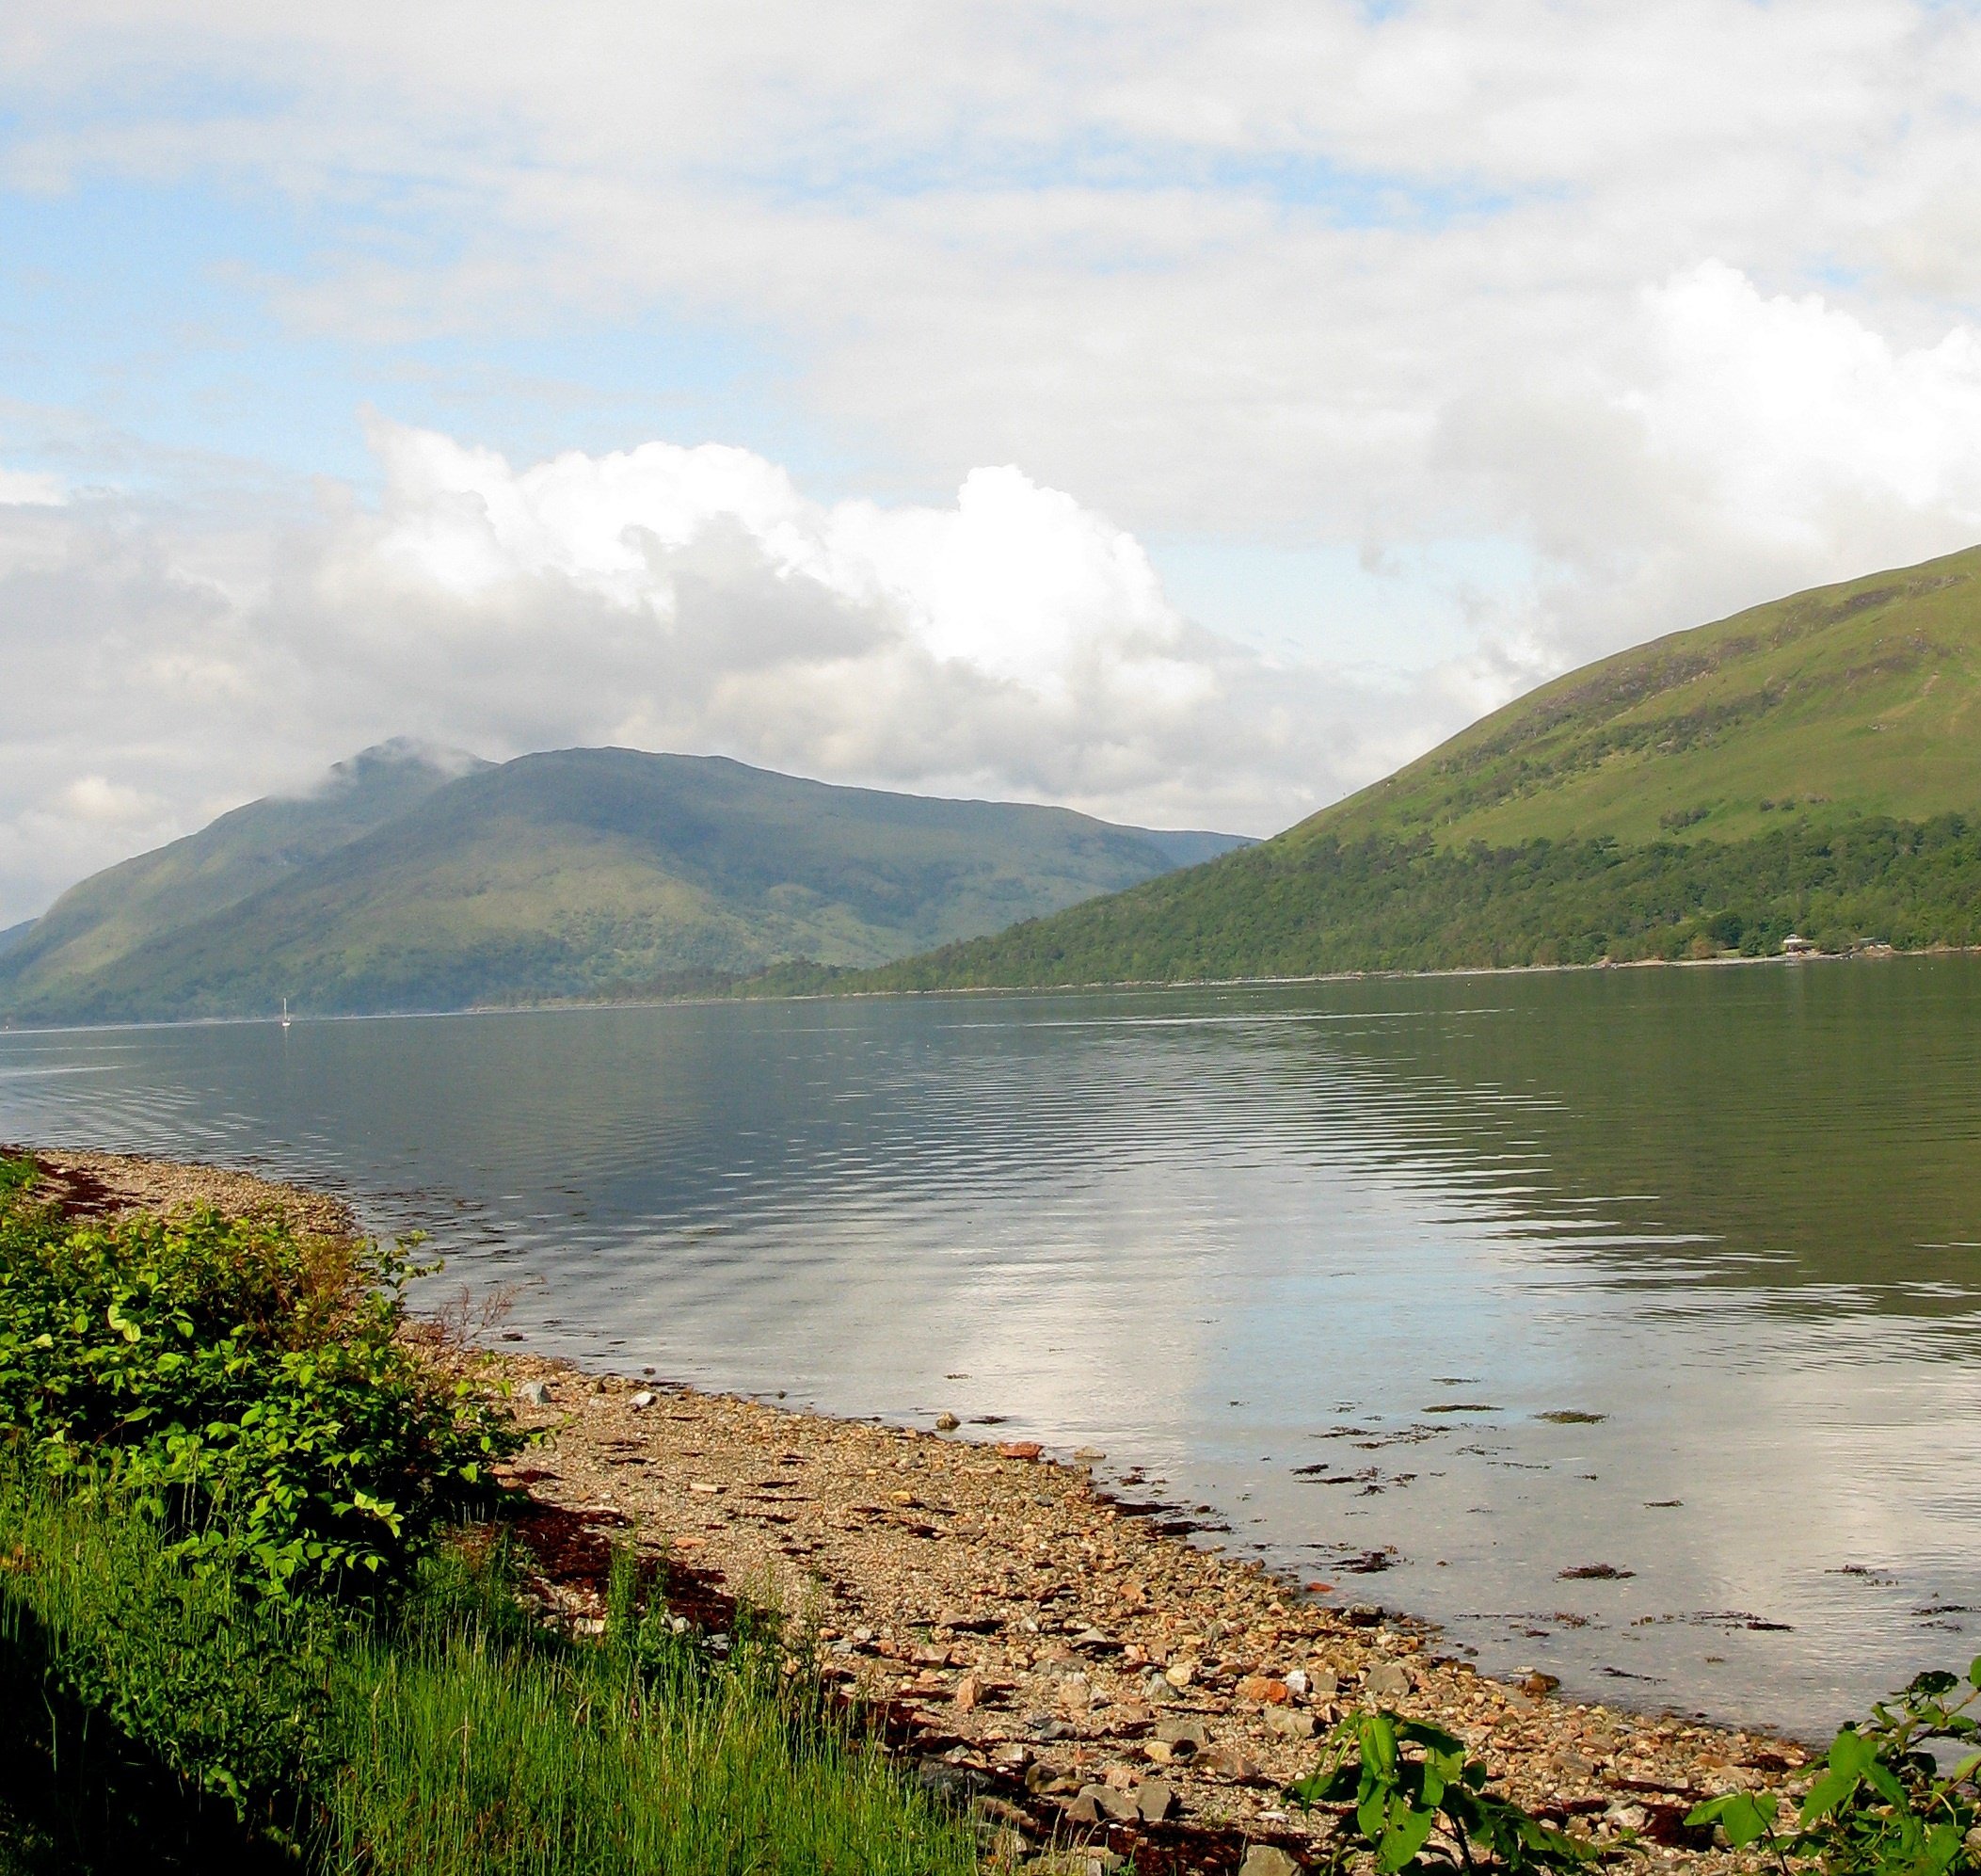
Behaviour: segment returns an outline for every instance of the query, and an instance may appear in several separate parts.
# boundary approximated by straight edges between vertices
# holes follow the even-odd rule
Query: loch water
[[[503,1334],[580,1361],[919,1424],[948,1409],[974,1435],[1102,1449],[1130,1498],[1352,1601],[1429,1614],[1488,1669],[1542,1668],[1592,1698],[1820,1731],[1925,1665],[1965,1666],[1981,1640],[1981,960],[1942,959],[1388,979],[1233,989],[741,1003],[0,1034],[0,1138],[208,1159],[331,1186],[377,1231],[423,1228],[450,1261],[440,1288],[509,1289]]]

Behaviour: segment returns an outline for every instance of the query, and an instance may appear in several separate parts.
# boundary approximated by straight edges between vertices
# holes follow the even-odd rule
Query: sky
[[[488,756],[602,743],[730,756],[834,781],[1066,804],[1133,822],[1270,833],[1389,770],[1523,690],[1597,655],[1794,590],[1981,540],[1981,10],[1958,0],[1668,0],[1651,8],[1547,0],[780,5],[266,5],[9,0],[0,34],[0,927],[37,914],[75,879],[397,734]]]

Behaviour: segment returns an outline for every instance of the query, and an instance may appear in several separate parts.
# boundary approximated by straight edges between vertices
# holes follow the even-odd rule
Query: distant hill
[[[1640,646],[1570,674],[1509,705],[1398,772],[1260,845],[993,937],[865,974],[857,982],[876,988],[1145,981],[1773,952],[1792,930],[1834,950],[1871,939],[1905,946],[1974,941],[1981,922],[1981,548],[1916,566],[1797,595]]]
[[[142,1020],[270,1013],[285,996],[298,1013],[440,1009],[713,985],[790,958],[864,966],[1058,909],[1243,843],[1237,836],[1118,827],[1062,809],[925,798],[798,780],[728,761],[594,748],[527,756],[500,766],[402,742],[364,752],[307,798],[260,800],[176,842],[86,879],[0,953],[0,1013],[21,1022]]]

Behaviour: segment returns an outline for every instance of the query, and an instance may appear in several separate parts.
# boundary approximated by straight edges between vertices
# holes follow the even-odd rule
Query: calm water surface
[[[1158,1494],[1230,1528],[1208,1536],[1363,1599],[1435,1615],[1489,1667],[1541,1666],[1587,1695],[1820,1729],[1925,1664],[1964,1664],[1980,1646],[1981,1408],[1981,965],[1939,961],[1391,981],[1250,990],[817,1002],[0,1035],[0,1137],[211,1158],[333,1185],[379,1229],[424,1227],[450,1257],[449,1282],[518,1285],[510,1327],[546,1350],[855,1414],[923,1419],[944,1409],[1146,1470]]]

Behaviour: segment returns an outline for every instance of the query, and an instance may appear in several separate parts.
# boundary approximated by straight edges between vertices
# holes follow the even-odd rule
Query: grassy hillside
[[[391,782],[398,796],[359,817],[342,783],[324,802],[255,804],[187,841],[84,883],[0,962],[0,1008],[17,1019],[90,1021],[268,1013],[286,996],[299,1013],[414,1009],[619,993],[754,971],[784,958],[864,966],[1041,914],[1172,869],[1171,842],[1187,853],[1231,844],[1228,836],[1147,834],[1056,809],[927,799],[796,780],[721,760],[577,749]]]
[[[1826,822],[1852,812],[1922,822],[1947,811],[1981,812],[1981,548],[1796,596],[1643,645],[1563,677],[1494,714],[1392,777],[1312,818],[1294,833],[1302,840],[1428,832],[1443,846],[1607,835],[1633,843],[1667,836],[1742,842],[1800,811]]]
[[[1771,952],[1792,929],[1836,948],[1871,938],[1905,945],[1972,941],[1981,922],[1981,549],[1793,597],[1631,649],[1564,677],[1494,714],[1404,769],[1262,845],[1063,914],[863,976],[861,985],[895,988],[1176,979]]]

